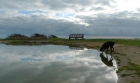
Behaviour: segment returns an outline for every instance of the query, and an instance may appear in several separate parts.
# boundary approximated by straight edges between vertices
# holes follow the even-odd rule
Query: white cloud
[[[136,0],[116,0],[118,6],[117,9],[121,11],[127,11],[125,10],[130,11],[135,11],[137,7],[138,9],[140,6],[139,5],[140,1]]]
[[[73,1],[75,0],[54,0],[56,1],[50,0],[36,0],[32,1],[26,0],[22,1],[16,0],[1,0],[0,3],[0,27],[2,32],[1,35],[5,35],[10,34],[14,32],[19,33],[24,30],[25,31],[21,33],[27,34],[31,34],[34,32],[45,33],[44,31],[48,30],[47,31],[46,33],[49,34],[66,35],[70,34],[71,33],[83,33],[87,35],[98,35],[104,34],[108,33],[114,35],[120,34],[120,31],[126,34],[122,34],[127,36],[126,32],[123,31],[122,27],[128,29],[128,27],[132,28],[132,26],[135,31],[134,31],[130,29],[127,31],[131,31],[130,35],[132,31],[132,36],[137,34],[137,32],[135,33],[133,32],[140,30],[136,27],[139,27],[140,25],[138,24],[140,19],[139,13],[140,14],[138,1],[134,0],[88,0],[84,1],[80,0]],[[32,30],[32,33],[30,31],[28,30]],[[10,29],[12,28],[13,30]],[[96,31],[93,30],[98,30]]]

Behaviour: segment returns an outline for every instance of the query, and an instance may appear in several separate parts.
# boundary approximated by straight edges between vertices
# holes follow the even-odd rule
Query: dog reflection
[[[102,62],[106,65],[110,67],[114,67],[113,64],[113,59],[111,55],[111,57],[108,61],[108,57],[107,53],[105,57],[103,53],[100,53],[100,55]]]

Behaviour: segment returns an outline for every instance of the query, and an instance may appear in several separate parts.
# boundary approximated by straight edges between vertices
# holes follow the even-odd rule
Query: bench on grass
[[[69,37],[69,39],[73,38],[78,39],[76,38],[80,38],[84,39],[84,34],[70,34]]]

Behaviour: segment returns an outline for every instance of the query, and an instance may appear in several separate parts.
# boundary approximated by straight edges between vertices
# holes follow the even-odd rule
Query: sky
[[[33,34],[34,33],[39,33],[47,35],[65,36],[67,36],[70,34],[85,34],[85,36],[98,36],[125,37],[140,37],[140,4],[139,6],[140,1],[138,0],[0,0],[0,38],[6,37],[11,34],[16,33],[18,33],[29,36]]]

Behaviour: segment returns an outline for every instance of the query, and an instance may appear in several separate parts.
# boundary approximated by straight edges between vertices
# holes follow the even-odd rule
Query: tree
[[[31,38],[47,38],[47,36],[43,34],[35,33],[32,35],[31,34]]]

